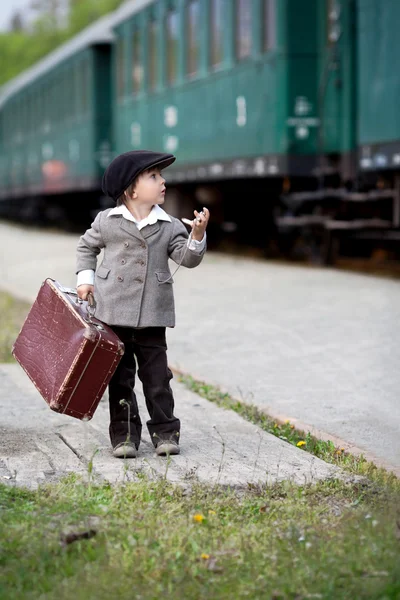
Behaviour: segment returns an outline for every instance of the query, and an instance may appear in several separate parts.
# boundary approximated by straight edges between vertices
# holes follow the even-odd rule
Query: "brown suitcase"
[[[45,279],[35,301],[12,348],[13,355],[23,368],[52,410],[83,420],[90,420],[124,352],[124,345],[111,329],[93,316],[87,302],[79,300],[76,291],[70,288],[66,288],[53,279]]]

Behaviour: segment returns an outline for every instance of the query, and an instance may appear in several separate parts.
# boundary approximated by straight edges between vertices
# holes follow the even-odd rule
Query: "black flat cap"
[[[112,198],[116,201],[123,193],[140,173],[152,167],[163,169],[172,164],[176,159],[175,155],[143,150],[127,152],[116,157],[108,166],[103,176],[102,185],[103,192]]]

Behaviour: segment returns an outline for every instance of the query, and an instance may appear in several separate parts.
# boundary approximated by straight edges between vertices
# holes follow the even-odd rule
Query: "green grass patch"
[[[183,376],[182,381],[192,390],[223,407],[232,409],[274,435],[302,448],[358,474],[368,474],[370,479],[333,480],[302,486],[287,482],[269,486],[249,485],[248,490],[239,492],[192,483],[186,487],[174,486],[165,480],[150,481],[144,477],[137,483],[95,485],[91,480],[91,465],[88,469],[89,484],[73,474],[56,485],[44,486],[33,492],[0,483],[0,598],[28,600],[155,600],[227,599],[302,600],[313,598],[352,600],[398,600],[400,596],[400,483],[396,478],[323,442],[304,436],[288,423],[276,423],[254,407],[236,401],[216,388]],[[4,360],[11,359],[10,348],[30,307],[0,293],[0,308],[3,320],[10,332]]]
[[[11,351],[12,346],[30,309],[30,304],[16,299],[7,293],[0,291],[0,363],[10,362],[14,361]]]
[[[167,481],[128,483],[116,487],[87,485],[73,475],[61,483],[30,492],[0,485],[0,597],[33,600],[77,600],[117,598],[121,600],[152,600],[156,598],[183,600],[202,598],[223,599],[297,599],[316,598],[349,600],[378,599],[396,600],[400,595],[399,546],[399,516],[394,495],[376,485],[354,484],[332,481],[299,487],[291,483],[283,483],[267,487],[252,487],[240,495],[230,491],[193,485],[190,491],[170,485]]]
[[[350,453],[346,452],[344,448],[338,447],[331,441],[320,440],[309,433],[299,430],[289,421],[283,423],[278,422],[254,405],[242,402],[232,397],[227,393],[223,392],[217,387],[195,379],[187,374],[177,373],[177,380],[182,383],[190,390],[223,408],[234,410],[238,414],[267,432],[305,451],[309,452],[325,461],[336,465],[353,474],[366,476],[384,485],[391,485],[400,490],[400,482],[394,474],[376,466],[361,456],[355,456]]]

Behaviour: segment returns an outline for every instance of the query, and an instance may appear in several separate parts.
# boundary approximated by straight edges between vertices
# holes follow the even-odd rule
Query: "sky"
[[[26,9],[30,5],[30,0],[1,0],[0,5],[0,31],[5,31],[9,24],[11,18],[14,12],[22,10],[23,15],[23,9]]]

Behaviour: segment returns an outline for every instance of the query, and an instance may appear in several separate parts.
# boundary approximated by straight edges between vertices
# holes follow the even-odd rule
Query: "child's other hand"
[[[203,239],[208,222],[210,217],[210,213],[208,209],[203,207],[202,212],[198,212],[194,210],[195,217],[197,217],[193,220],[192,229],[192,239],[199,241]]]
[[[77,286],[77,291],[78,297],[82,300],[87,300],[87,297],[90,292],[94,295],[94,286],[92,285],[87,284],[83,284],[78,287]]]

